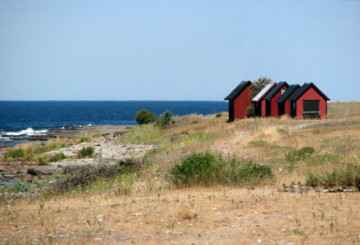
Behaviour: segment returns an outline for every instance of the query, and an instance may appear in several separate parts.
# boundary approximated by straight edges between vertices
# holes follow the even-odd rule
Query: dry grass
[[[149,126],[133,128],[130,132],[117,138],[117,143],[154,143],[160,145],[159,149],[148,154],[145,160],[145,166],[134,176],[126,187],[126,195],[115,191],[118,186],[95,183],[96,189],[104,191],[67,194],[44,200],[11,202],[0,206],[0,243],[14,244],[19,243],[112,244],[260,244],[360,244],[360,213],[358,209],[360,198],[359,193],[342,193],[332,194],[311,192],[304,194],[281,193],[276,190],[283,185],[295,182],[304,182],[306,174],[328,172],[348,164],[360,165],[360,103],[336,103],[329,106],[329,119],[323,121],[280,119],[248,119],[226,124],[226,113],[219,117],[205,117],[197,115],[176,118],[176,124],[168,129],[160,129]],[[226,157],[233,157],[271,166],[276,180],[267,185],[250,189],[230,187],[223,187],[176,189],[167,180],[168,171],[183,158],[195,152],[210,151],[221,153]],[[303,147],[312,147],[316,152],[303,158],[289,161],[286,154]],[[104,186],[114,190],[106,191]]]
[[[301,195],[295,194],[280,193],[270,188],[259,188],[254,190],[227,188],[212,188],[210,189],[194,189],[170,191],[153,195],[114,196],[104,195],[88,195],[66,196],[46,201],[20,202],[15,205],[8,205],[0,207],[1,227],[0,240],[5,244],[27,244],[34,243],[47,244],[51,243],[58,244],[191,244],[253,244],[259,243],[266,244],[356,244],[360,242],[359,232],[360,228],[358,206],[360,196],[356,194],[326,194],[310,193]]]

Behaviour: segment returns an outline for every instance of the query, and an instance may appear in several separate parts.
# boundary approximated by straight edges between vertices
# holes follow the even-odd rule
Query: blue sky
[[[222,100],[233,87],[242,80],[251,80],[263,76],[292,83],[315,82],[334,100],[360,100],[360,0],[276,1],[255,0],[243,1],[192,1],[184,0],[178,1],[60,0],[0,0],[0,100]]]

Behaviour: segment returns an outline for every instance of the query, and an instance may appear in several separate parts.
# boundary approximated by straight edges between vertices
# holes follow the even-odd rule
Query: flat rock
[[[62,170],[63,169],[56,167],[58,166],[54,166],[48,165],[50,166],[38,166],[30,168],[27,170],[27,174],[29,174],[33,176],[50,175],[61,172]]]

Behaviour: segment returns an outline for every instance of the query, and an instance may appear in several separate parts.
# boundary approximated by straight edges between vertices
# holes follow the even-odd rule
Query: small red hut
[[[269,93],[276,85],[276,83],[268,83],[252,100],[255,110],[255,115],[258,116],[264,117],[267,116],[266,103],[265,97],[269,94]]]
[[[283,95],[289,86],[287,83],[288,82],[280,82],[275,86],[273,87],[265,98],[266,104],[266,116],[278,117],[279,115],[279,111],[278,102],[279,98]]]
[[[248,115],[248,110],[251,105],[252,91],[252,83],[249,81],[243,81],[224,99],[229,101],[229,121],[234,121],[235,119],[239,119],[246,118]]]
[[[330,99],[313,83],[306,83],[294,92],[290,99],[291,101],[291,115],[297,119],[303,119],[314,118],[325,119],[327,116],[327,103]]]
[[[300,88],[300,85],[291,85],[286,91],[279,99],[278,103],[279,109],[279,116],[286,114],[287,115],[290,117],[291,117],[291,104],[290,97],[294,94],[296,90]]]

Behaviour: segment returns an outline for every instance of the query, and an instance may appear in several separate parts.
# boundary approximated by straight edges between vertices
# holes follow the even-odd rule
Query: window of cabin
[[[306,118],[320,118],[320,101],[318,100],[304,100],[303,103],[303,117]]]

